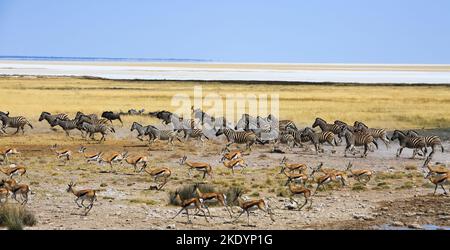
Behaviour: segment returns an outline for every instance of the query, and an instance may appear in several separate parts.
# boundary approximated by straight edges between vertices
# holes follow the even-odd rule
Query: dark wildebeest
[[[112,120],[119,120],[121,123],[123,127],[123,123],[120,116],[120,113],[115,113],[111,111],[106,111],[102,113],[101,117],[105,118],[111,122],[112,125]]]
[[[172,122],[172,118],[177,119],[179,119],[179,117],[171,112],[163,110],[164,111],[161,111],[149,112],[149,115],[157,118],[161,120],[163,124],[167,125]]]

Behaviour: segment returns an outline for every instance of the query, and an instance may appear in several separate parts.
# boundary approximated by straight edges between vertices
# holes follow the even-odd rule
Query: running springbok
[[[205,212],[202,208],[202,199],[196,197],[184,200],[180,198],[180,196],[178,189],[175,193],[175,199],[178,200],[182,208],[179,211],[172,219],[175,219],[182,211],[186,211],[188,222],[189,224],[193,224],[189,216],[189,210],[192,209],[196,209],[202,212],[205,218],[206,222],[209,222],[207,218],[207,216]]]
[[[230,210],[227,204],[226,196],[224,193],[218,192],[213,192],[203,193],[199,188],[200,184],[196,183],[194,186],[193,190],[201,200],[203,205],[206,209],[210,217],[211,217],[211,215],[208,207],[205,203],[212,202],[217,202],[226,208],[226,209],[232,219],[232,215]]]
[[[23,176],[26,172],[26,168],[21,166],[16,166],[15,164],[11,164],[9,167],[1,168],[0,167],[0,172],[4,173],[6,175],[10,178],[12,178],[15,176]]]
[[[11,147],[7,147],[7,148],[0,149],[0,156],[2,156],[5,163],[6,164],[10,163],[9,162],[9,160],[8,156],[11,155],[16,154],[20,154],[20,152],[15,148]]]
[[[236,196],[236,197],[233,202],[234,203],[237,199],[240,208],[242,209],[241,213],[237,216],[233,222],[237,221],[240,217],[242,214],[247,213],[248,222],[247,225],[250,226],[249,216],[251,211],[260,210],[268,214],[271,220],[274,222],[273,214],[267,202],[264,201],[264,199],[244,200],[241,198],[242,192],[243,191],[239,191]]]
[[[77,198],[76,197],[75,202],[79,208],[85,207],[85,213],[84,215],[86,216],[92,208],[94,204],[94,201],[97,201],[96,190],[92,189],[76,190],[74,188],[76,184],[72,182],[70,182],[66,191],[70,193],[70,192],[74,194]],[[91,203],[87,206],[85,206],[84,203],[85,200],[87,200]],[[77,202],[81,199],[81,205]]]
[[[188,173],[190,177],[191,176],[191,172],[193,169],[200,172],[203,172],[203,176],[202,178],[203,180],[206,176],[207,174],[211,179],[212,177],[212,169],[210,164],[209,163],[199,162],[189,162],[185,160],[187,160],[187,156],[183,156],[179,163],[181,166],[185,165],[189,167]]]
[[[147,167],[144,167],[144,171],[154,178],[154,182],[157,183],[158,183],[158,179],[162,178],[163,180],[163,181],[159,186],[159,188],[157,184],[157,190],[161,190],[168,181],[168,180],[171,175],[171,170],[168,168],[163,167],[161,168],[155,168],[151,170],[150,171],[145,168]]]

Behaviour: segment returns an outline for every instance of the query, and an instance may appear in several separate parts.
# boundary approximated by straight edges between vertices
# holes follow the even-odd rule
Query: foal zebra
[[[393,141],[397,139],[399,140],[400,148],[397,150],[396,157],[399,157],[405,147],[408,148],[414,149],[411,159],[415,159],[414,158],[417,153],[417,149],[423,150],[425,156],[427,152],[425,139],[422,137],[409,136],[407,135],[403,132],[399,130],[395,130],[391,138],[392,142]]]
[[[408,130],[406,133],[407,136],[416,137],[421,137],[424,139],[426,147],[431,147],[432,151],[428,156],[428,158],[431,158],[434,154],[436,145],[441,147],[441,151],[444,152],[444,148],[439,137],[437,136],[420,136],[416,131],[412,130]]]
[[[348,150],[352,150],[357,146],[364,146],[364,153],[360,156],[362,157],[366,157],[367,155],[367,151],[369,147],[370,142],[371,143],[375,144],[375,145],[378,150],[378,145],[374,139],[373,136],[368,133],[362,132],[357,132],[353,133],[346,127],[348,126],[341,126],[341,129],[338,136],[343,137],[346,139],[346,147],[344,153],[344,157],[348,157],[347,156],[346,154]]]
[[[235,131],[231,129],[226,128],[224,129],[218,129],[215,135],[218,136],[224,134],[227,139],[228,143],[226,146],[227,147],[235,143],[238,144],[246,144],[246,149],[250,150],[251,152],[251,146],[256,142],[260,142],[258,143],[264,144],[255,134],[254,132],[239,131]]]
[[[69,120],[68,115],[63,113],[52,115],[51,113],[44,111],[43,111],[40,116],[38,121],[40,122],[44,120],[46,120],[51,127],[53,127],[56,125],[52,125],[58,117],[61,120]]]
[[[361,131],[366,132],[373,136],[375,140],[379,138],[380,139],[383,141],[386,146],[386,148],[389,148],[389,140],[387,136],[387,133],[385,129],[369,128],[368,127],[368,126],[361,122],[357,121],[355,121],[354,124],[354,128]]]
[[[6,133],[5,129],[9,127],[13,128],[17,128],[16,132],[13,134],[17,134],[21,129],[22,133],[23,135],[24,133],[24,129],[25,125],[31,126],[29,127],[33,130],[33,126],[31,124],[25,117],[21,116],[14,117],[10,117],[4,114],[0,114],[0,121],[2,121],[3,127],[0,129]]]

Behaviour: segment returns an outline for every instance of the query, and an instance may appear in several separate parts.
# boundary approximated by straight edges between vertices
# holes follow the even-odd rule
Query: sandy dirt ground
[[[249,165],[248,170],[242,174],[238,171],[233,175],[220,162],[220,152],[224,144],[224,138],[214,138],[202,145],[198,141],[176,142],[173,150],[164,142],[157,142],[149,147],[146,142],[139,141],[129,129],[130,124],[126,123],[124,127],[116,126],[117,134],[109,137],[103,144],[83,140],[77,131],[72,133],[75,139],[68,139],[61,130],[51,131],[47,123],[34,121],[35,129],[23,135],[0,136],[0,147],[16,146],[22,154],[11,156],[11,162],[27,167],[27,175],[17,179],[21,182],[29,184],[34,193],[26,206],[36,215],[39,224],[29,229],[374,229],[389,225],[407,228],[420,228],[427,224],[449,226],[449,198],[441,195],[442,190],[438,189],[439,196],[432,196],[434,186],[424,179],[421,169],[422,159],[409,159],[412,150],[405,150],[399,159],[394,156],[399,142],[391,142],[389,150],[381,142],[379,150],[370,153],[366,159],[355,157],[343,158],[343,146],[336,147],[336,153],[331,153],[331,147],[325,146],[325,153],[317,155],[305,149],[297,148],[285,154],[271,153],[268,145],[256,145],[251,153],[243,157]],[[233,186],[242,186],[248,199],[263,198],[268,201],[274,213],[275,222],[271,221],[268,216],[260,211],[251,214],[249,228],[244,215],[234,223],[223,206],[210,206],[212,218],[208,224],[202,216],[193,216],[193,224],[187,224],[186,215],[182,214],[172,220],[179,208],[169,204],[169,192],[186,185],[203,181],[199,173],[189,177],[186,166],[180,166],[178,162],[186,154],[189,160],[207,162],[213,166],[214,177],[204,181],[219,190],[226,190]],[[346,186],[333,185],[313,196],[313,204],[310,209],[290,210],[289,191],[285,185],[286,177],[280,173],[280,161],[285,156],[292,162],[304,163],[313,168],[323,161],[325,167],[344,169],[348,162],[352,161],[355,169],[366,168],[375,170],[375,177],[365,186],[349,178]],[[109,166],[87,163],[78,151],[80,145],[86,146],[89,152],[100,150],[107,153],[128,151],[132,155],[140,154],[149,156],[151,160],[150,167],[169,167],[172,171],[171,179],[162,191],[150,190],[153,180],[146,172],[136,173],[128,163],[115,164],[112,173]],[[66,192],[67,184],[72,180],[77,183],[76,188],[93,188],[98,190],[98,200],[88,216],[83,216],[83,209],[78,209],[74,202],[75,196]],[[73,151],[73,159],[66,164],[56,158],[49,146],[55,144]],[[445,153],[437,152],[433,161],[449,164],[449,141],[444,141]],[[307,184],[311,189],[315,190],[315,185]],[[304,198],[295,197],[302,203]],[[235,213],[240,209],[234,207]]]

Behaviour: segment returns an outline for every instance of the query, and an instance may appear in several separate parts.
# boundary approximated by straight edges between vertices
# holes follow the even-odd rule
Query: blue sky
[[[43,56],[122,57],[147,58],[187,58],[234,62],[278,62],[325,63],[450,63],[450,1],[446,0],[309,0],[271,0],[231,0],[215,1],[207,0],[177,1],[163,0],[133,1],[74,0],[70,1],[46,0],[33,1],[27,0],[0,0],[0,55]]]

